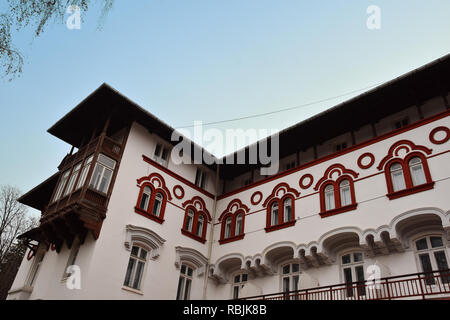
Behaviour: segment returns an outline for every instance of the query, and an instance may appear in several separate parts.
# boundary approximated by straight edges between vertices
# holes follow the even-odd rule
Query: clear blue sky
[[[194,120],[212,121],[260,113],[322,99],[390,80],[450,52],[450,0],[365,1],[361,0],[320,1],[226,0],[176,0],[116,0],[101,31],[97,30],[99,11],[97,7],[92,7],[78,30],[68,30],[64,23],[51,24],[39,38],[33,38],[32,30],[26,29],[14,34],[15,44],[25,55],[23,76],[12,81],[0,80],[0,133],[1,137],[0,184],[13,184],[25,192],[56,172],[58,164],[71,147],[45,131],[102,83],[106,82],[173,127],[192,124]],[[347,99],[343,98],[280,114],[222,125],[216,128],[275,128],[282,129]],[[381,30],[370,30],[366,28],[367,7],[373,4],[381,8]]]

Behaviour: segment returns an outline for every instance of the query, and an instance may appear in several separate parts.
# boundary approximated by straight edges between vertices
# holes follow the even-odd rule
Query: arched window
[[[245,235],[244,231],[245,229],[245,215],[250,209],[238,199],[233,199],[219,217],[219,221],[221,222],[221,232],[220,236],[219,243],[222,244],[243,239]]]
[[[325,209],[327,210],[331,210],[335,208],[335,203],[334,188],[332,184],[330,184],[326,186],[324,191],[325,193]]]
[[[243,232],[242,228],[243,226],[243,214],[241,213],[236,216],[235,234],[237,236],[242,234]]]
[[[352,202],[351,197],[350,184],[348,180],[346,179],[345,179],[341,181],[339,185],[340,193],[341,206],[346,206],[351,204]]]
[[[194,210],[190,209],[188,209],[187,218],[186,217],[185,227],[184,229],[189,232],[192,232],[192,229],[194,217],[195,213]]]
[[[139,207],[141,209],[147,211],[149,202],[151,195],[151,191],[150,187],[146,186],[147,187],[144,187]]]
[[[415,247],[418,261],[420,266],[421,272],[428,272],[440,270],[447,270],[449,269],[447,256],[443,237],[440,235],[432,235],[428,236],[425,236],[415,241]],[[450,283],[450,276],[448,272],[441,272],[440,275],[431,273],[425,275],[425,281],[427,285],[434,285],[440,279],[442,283],[446,284]]]
[[[286,183],[283,182],[276,185],[270,194],[263,203],[263,205],[266,209],[266,224],[265,231],[270,232],[289,227],[294,226],[296,222],[295,213],[295,200],[299,197],[300,193],[296,189],[292,188]]]
[[[402,190],[406,188],[405,183],[402,165],[398,163],[393,163],[390,167],[390,173],[392,181],[393,190],[396,191]]]
[[[409,168],[412,180],[413,187],[414,186],[416,186],[421,185],[426,183],[426,179],[421,159],[418,157],[414,157],[409,160]]]
[[[271,226],[277,225],[279,220],[279,207],[278,202],[274,202],[271,206]]]
[[[391,200],[419,192],[431,189],[435,186],[432,180],[427,161],[427,155],[431,154],[432,150],[424,146],[416,145],[412,142],[408,140],[400,140],[391,146],[388,153],[380,162],[377,168],[379,170],[384,170],[388,192],[387,197]]]
[[[161,224],[164,222],[164,216],[166,204],[167,200],[171,200],[171,196],[169,191],[165,185],[163,178],[158,173],[154,173],[149,176],[138,179],[138,185],[140,185],[140,190],[139,194],[135,208],[135,212],[144,216]]]
[[[136,244],[133,244],[128,264],[125,278],[124,282],[124,286],[139,290],[141,289],[142,280],[146,262],[148,254],[148,250],[141,246]]]
[[[154,200],[152,214],[158,217],[159,217],[161,209],[163,198],[163,197],[162,193],[158,192],[156,195]]]
[[[200,242],[205,243],[206,241],[207,222],[211,220],[209,214],[203,211],[198,209],[192,205],[186,206],[185,216],[181,232],[185,235],[191,238]]]
[[[290,198],[286,198],[283,203],[284,207],[283,209],[284,215],[284,222],[287,222],[292,220],[292,199]]]

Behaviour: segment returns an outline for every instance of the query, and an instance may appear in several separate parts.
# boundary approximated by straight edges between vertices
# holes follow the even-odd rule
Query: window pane
[[[421,159],[417,157],[413,157],[409,162],[410,169],[412,180],[414,186],[420,185],[426,183],[426,180],[423,168],[421,161]]]
[[[347,264],[351,262],[351,255],[349,254],[345,254],[347,255],[343,255],[342,258],[342,264]]]
[[[406,187],[403,174],[403,170],[401,165],[397,163],[391,165],[390,169],[393,188],[394,191],[397,191],[405,189]]]
[[[352,277],[352,275],[351,268],[346,268],[342,271],[344,271],[344,279],[345,283],[349,284],[353,282]],[[352,297],[353,295],[353,289],[351,285],[347,286],[347,295],[348,297]]]
[[[440,237],[430,237],[431,246],[432,248],[443,247],[443,245],[442,238]]]
[[[197,230],[196,232],[197,236],[201,237],[203,232],[203,228],[204,220],[203,216],[199,216],[198,219],[197,226]]]
[[[234,278],[234,283],[239,283],[240,281],[240,275],[236,275]]]
[[[224,236],[225,238],[229,238],[231,235],[231,226],[232,218],[230,217],[229,216],[226,220],[225,230],[225,234]]]
[[[359,282],[358,287],[358,294],[361,296],[365,295],[364,278],[364,271],[362,266],[357,266],[355,269],[357,281]]]
[[[143,271],[144,265],[144,263],[140,261],[138,263],[136,272],[133,285],[133,288],[138,289],[140,289],[140,284]]]
[[[363,258],[362,253],[355,253],[353,254],[354,258],[354,262],[359,262],[363,260]]]
[[[188,300],[190,295],[191,280],[190,279],[186,279],[186,283],[184,291],[184,300]]]
[[[334,188],[332,185],[327,185],[325,188],[325,209],[327,210],[331,210],[335,208]]]
[[[142,259],[146,259],[147,253],[147,251],[143,249],[141,249],[140,258]]]
[[[149,187],[145,187],[142,196],[140,206],[141,209],[146,210],[148,209],[148,204],[150,197],[150,189]]]
[[[177,295],[176,299],[179,300],[183,299],[182,298],[182,293],[184,285],[185,278],[180,276],[177,290]]]
[[[155,157],[159,157],[161,152],[161,148],[162,148],[161,144],[157,144],[156,148],[155,149],[154,155]]]
[[[424,254],[420,254],[419,257],[423,272],[428,272],[432,271],[432,267],[430,258],[428,253]],[[431,285],[435,283],[434,279],[432,274],[429,274],[425,276],[425,281],[427,285]]]
[[[299,270],[299,264],[293,264],[292,267],[293,271],[292,269],[293,272],[298,272]]]
[[[290,272],[290,265],[287,265],[283,267],[283,274],[289,274]]]
[[[135,261],[135,260],[131,258],[129,259],[129,263],[128,265],[125,279],[124,284],[126,286],[131,286],[131,280],[132,272],[134,267]]]
[[[241,234],[242,232],[242,214],[239,214],[236,219],[235,234],[236,236]]]
[[[351,205],[351,202],[350,185],[348,181],[349,180],[343,180],[340,184],[340,190],[341,206]]]
[[[135,246],[133,246],[132,249],[131,254],[135,256],[138,256],[139,247]]]
[[[186,267],[187,266],[183,265],[181,267],[181,273],[184,274],[186,273]]]
[[[248,275],[246,274],[242,274],[242,282],[246,282],[248,278]]]
[[[103,176],[102,176],[100,185],[98,188],[98,190],[104,193],[107,193],[110,181],[112,176],[112,172],[114,172],[110,169],[105,167],[103,172]]]
[[[278,223],[278,203],[274,202],[276,203],[273,203],[271,211],[271,225],[277,225]]]
[[[239,286],[234,286],[233,291],[233,299],[238,299],[239,295]]]
[[[114,169],[116,161],[110,158],[103,155],[104,154],[99,154],[97,163],[98,162],[105,166],[111,169]]]
[[[289,277],[285,277],[284,279],[283,277],[283,291],[286,292],[290,291],[290,281]]]
[[[448,270],[448,265],[445,253],[444,251],[436,251],[438,252],[434,252],[435,260],[436,258],[436,263],[438,267],[438,270]],[[441,277],[442,283],[450,283],[450,276],[449,272],[441,272]]]
[[[188,276],[192,276],[193,272],[193,269],[188,267],[187,270],[187,272]]]
[[[152,214],[156,216],[159,216],[160,214],[162,200],[162,196],[159,192],[158,194],[156,194],[153,207]]]
[[[417,241],[416,242],[416,246],[417,250],[421,250],[428,249],[428,247],[426,238],[422,238],[424,239],[421,239]]]
[[[193,213],[190,209],[188,212],[188,215],[186,221],[186,225],[185,229],[190,232],[192,231],[192,227]]]
[[[292,200],[289,198],[287,198],[284,202],[284,222],[287,222],[292,220]]]

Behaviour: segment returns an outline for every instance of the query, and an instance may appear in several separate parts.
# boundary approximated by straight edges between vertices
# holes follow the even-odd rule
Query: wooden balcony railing
[[[450,269],[444,270],[411,274],[382,278],[373,282],[369,281],[339,284],[314,288],[304,289],[296,291],[282,292],[257,296],[247,297],[241,298],[241,300],[382,300],[405,299],[450,298]]]

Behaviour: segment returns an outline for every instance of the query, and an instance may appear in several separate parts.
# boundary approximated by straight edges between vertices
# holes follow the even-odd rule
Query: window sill
[[[320,212],[319,215],[323,218],[335,215],[349,211],[355,210],[356,209],[358,204],[356,203],[354,204],[348,205],[343,207],[337,208],[331,210]]]
[[[241,235],[236,236],[224,239],[220,239],[219,242],[220,245],[225,244],[227,243],[236,241],[241,240],[244,238],[245,234],[241,234]]]
[[[434,187],[435,182],[430,182],[424,184],[405,189],[387,194],[387,197],[391,200],[395,199],[412,194],[428,190],[435,188]]]
[[[158,223],[161,224],[165,221],[165,220],[152,214],[148,213],[148,212],[137,207],[135,207],[135,212]]]
[[[286,222],[281,224],[275,225],[268,227],[265,228],[266,233],[282,229],[289,227],[294,226],[296,222],[296,220],[291,220],[293,221]]]
[[[134,293],[136,294],[143,295],[143,292],[139,290],[129,287],[125,286],[122,286],[122,290]]]
[[[205,243],[206,241],[206,239],[204,239],[190,232],[183,229],[181,229],[182,234],[191,238],[202,243]]]

